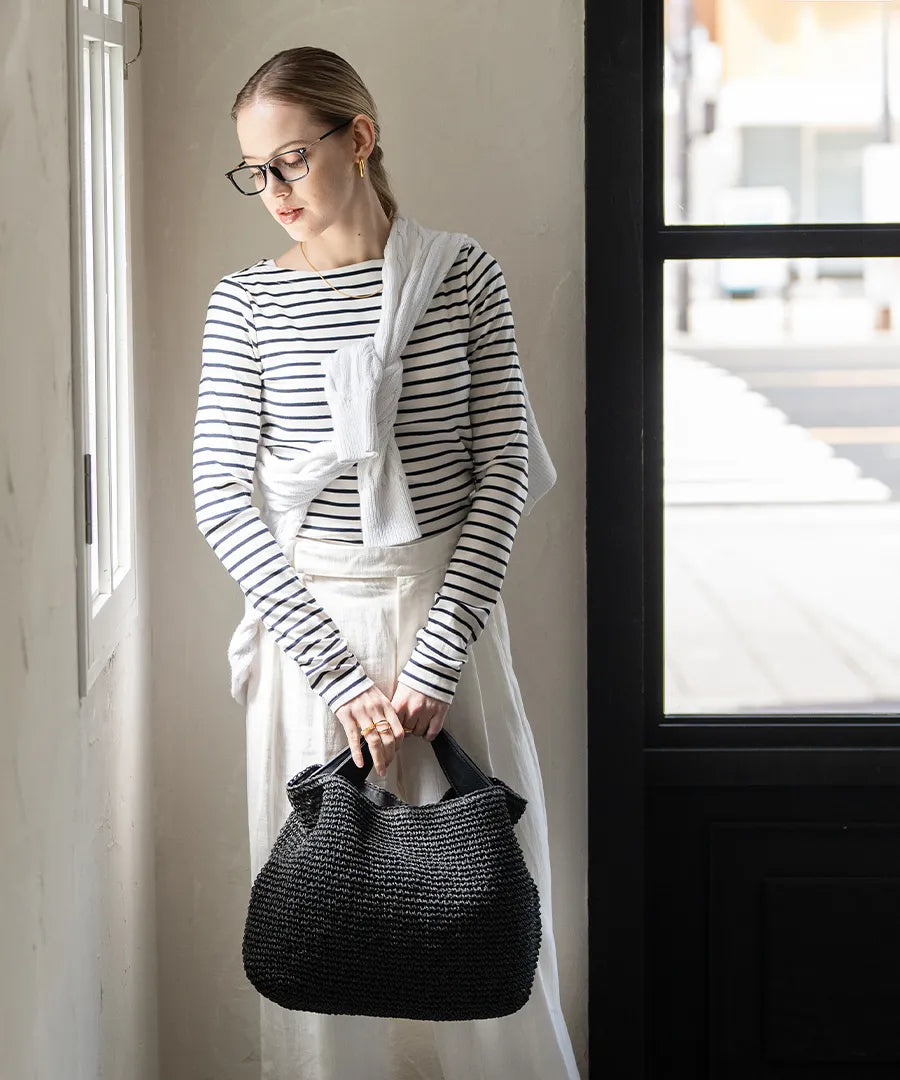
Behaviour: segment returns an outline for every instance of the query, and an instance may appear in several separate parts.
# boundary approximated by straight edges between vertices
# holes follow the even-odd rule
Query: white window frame
[[[129,178],[125,113],[125,33],[123,0],[68,0],[70,154],[73,405],[75,436],[75,499],[79,696],[86,696],[138,614],[135,523],[135,480]]]

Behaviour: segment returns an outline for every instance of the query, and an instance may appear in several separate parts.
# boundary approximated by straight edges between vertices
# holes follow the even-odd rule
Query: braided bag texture
[[[437,803],[411,805],[371,782],[355,783],[338,774],[321,774],[319,765],[309,765],[286,785],[292,809],[252,886],[242,945],[245,973],[259,993],[283,1007],[325,1013],[441,1020],[461,1020],[504,1016],[520,1009],[531,995],[541,938],[540,897],[513,830],[528,801],[494,776],[486,788],[457,795],[452,784]]]

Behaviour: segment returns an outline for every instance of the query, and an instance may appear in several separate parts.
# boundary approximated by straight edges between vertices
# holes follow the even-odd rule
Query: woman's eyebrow
[[[282,144],[278,147],[266,158],[258,158],[257,161],[269,160],[273,156],[288,147],[295,147],[300,146],[305,147],[310,140],[299,139],[295,139]],[[245,158],[241,158],[241,164],[247,164],[250,162]]]

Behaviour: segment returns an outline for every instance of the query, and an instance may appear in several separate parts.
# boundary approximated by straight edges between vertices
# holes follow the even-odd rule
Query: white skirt
[[[482,633],[472,647],[443,725],[487,775],[498,776],[529,801],[514,829],[540,894],[543,936],[531,996],[521,1009],[507,1017],[446,1022],[317,1013],[285,1009],[260,996],[261,1080],[550,1080],[579,1080],[575,1057],[560,1004],[555,940],[552,928],[551,883],[545,802],[538,756],[511,661],[506,613],[500,596]],[[441,582],[461,531],[461,526],[406,545],[375,547],[296,537],[292,561],[307,588],[331,617],[367,673],[390,700]],[[347,746],[346,733],[329,707],[313,692],[299,666],[285,655],[271,634],[261,626],[259,646],[248,683],[247,718],[247,768],[251,882],[263,864],[291,808],[286,794],[286,783],[307,764],[324,763]],[[367,778],[415,805],[437,801],[449,785],[429,741],[413,734],[405,738],[383,778],[372,770]]]

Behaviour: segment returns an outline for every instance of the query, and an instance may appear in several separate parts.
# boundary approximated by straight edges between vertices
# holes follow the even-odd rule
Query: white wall
[[[0,414],[0,906],[3,934],[0,955],[0,1079],[5,1080],[94,1080],[99,1077],[157,1080],[157,1058],[153,823],[147,697],[148,608],[145,560],[140,561],[142,607],[121,646],[85,701],[79,702],[77,672],[73,432],[71,382],[66,4],[11,0],[0,6],[0,151],[4,162],[0,204],[0,339],[3,357]],[[147,494],[147,392],[144,366],[138,363],[138,557],[146,550]],[[135,223],[135,325],[140,338],[145,336],[141,222]],[[140,173],[140,73],[128,80],[128,116]]]
[[[152,442],[153,719],[159,788],[158,863],[161,1071],[166,1080],[257,1080],[257,997],[242,972],[240,942],[249,889],[243,711],[229,696],[226,643],[244,608],[240,591],[211,553],[195,526],[191,489],[191,437],[199,374],[201,333],[209,291],[220,275],[283,250],[288,239],[259,205],[232,192],[222,174],[240,155],[229,111],[235,92],[258,65],[281,48],[310,43],[334,49],[354,64],[378,101],[388,170],[403,211],[426,225],[471,233],[499,259],[508,280],[528,389],[561,479],[521,527],[504,588],[514,657],[542,761],[551,827],[554,914],[566,1015],[580,1056],[586,1043],[586,781],[583,445],[584,385],[583,0],[340,4],[221,0],[214,5],[155,0],[145,10],[145,201],[150,339]]]

